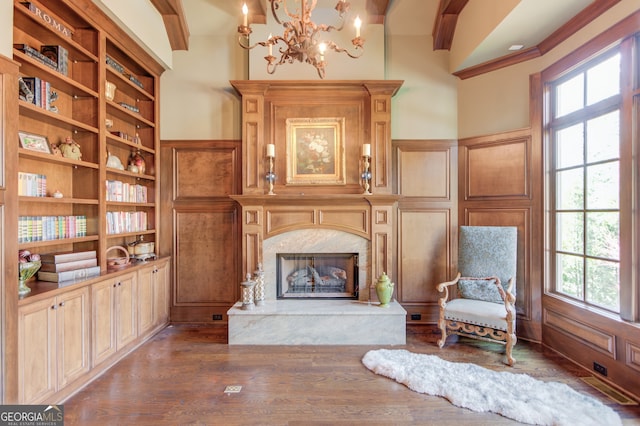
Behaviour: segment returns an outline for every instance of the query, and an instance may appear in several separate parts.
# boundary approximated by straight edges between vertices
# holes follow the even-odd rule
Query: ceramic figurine
[[[61,152],[63,157],[76,160],[82,160],[82,154],[80,150],[80,145],[75,142],[72,138],[68,136],[65,140],[59,143],[58,147]]]

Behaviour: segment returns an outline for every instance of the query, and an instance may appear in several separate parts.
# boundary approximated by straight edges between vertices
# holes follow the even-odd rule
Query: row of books
[[[47,110],[53,109],[51,103],[55,100],[55,96],[52,91],[51,84],[47,81],[43,80],[38,77],[21,77],[27,87],[31,93],[26,95],[25,100]]]
[[[14,44],[14,48],[15,48],[23,52],[28,56],[66,76],[68,75],[68,50],[62,46],[58,45],[41,45],[40,51],[27,44],[21,43],[23,44]]]
[[[107,234],[114,234],[134,232],[145,231],[148,225],[146,212],[134,212],[114,211],[112,212],[107,212],[106,218],[107,222]]]
[[[146,186],[135,184],[131,184],[115,180],[106,180],[106,195],[107,201],[124,202],[147,203],[148,197],[148,190]]]
[[[100,274],[100,268],[97,263],[96,251],[90,250],[89,251],[71,252],[63,252],[44,254],[40,255],[42,264],[38,274],[38,279],[42,281],[56,282],[60,282],[84,279],[92,276],[96,276]]]
[[[46,197],[47,193],[47,179],[45,175],[33,173],[22,172],[18,172],[18,195],[21,196],[42,197]]]
[[[20,216],[18,219],[18,242],[21,243],[53,240],[67,238],[73,238],[82,237],[87,235],[87,220],[86,216],[79,216]]]

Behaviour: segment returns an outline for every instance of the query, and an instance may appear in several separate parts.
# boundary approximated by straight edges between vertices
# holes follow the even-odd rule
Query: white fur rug
[[[436,356],[414,353],[404,350],[393,350],[381,349],[368,351],[362,359],[363,364],[375,373],[394,379],[416,392],[444,397],[457,406],[480,412],[493,412],[524,423],[539,425],[568,426],[606,425],[611,426],[622,425],[620,418],[616,412],[596,399],[579,393],[563,383],[541,381],[524,374],[518,374],[507,372],[497,372],[469,363],[456,363],[443,360]]]

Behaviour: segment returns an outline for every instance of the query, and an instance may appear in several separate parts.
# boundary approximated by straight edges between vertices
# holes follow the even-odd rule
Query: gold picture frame
[[[46,136],[39,135],[27,133],[28,132],[18,131],[20,144],[22,148],[41,153],[52,154],[52,151],[50,145]]]
[[[344,117],[340,118],[292,118],[286,119],[286,160],[287,164],[286,185],[345,185],[345,152],[344,145],[345,135]]]

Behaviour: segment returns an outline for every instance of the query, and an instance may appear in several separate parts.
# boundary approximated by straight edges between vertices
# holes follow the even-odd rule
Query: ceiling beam
[[[152,3],[162,16],[168,37],[172,50],[188,50],[189,40],[189,31],[181,0],[151,0]]]
[[[368,18],[368,23],[373,24],[384,24],[384,20],[386,15],[389,3],[389,0],[366,0],[366,10]]]
[[[433,50],[450,50],[455,32],[458,17],[468,2],[468,0],[440,0],[438,11],[434,25],[432,34],[433,38]]]

